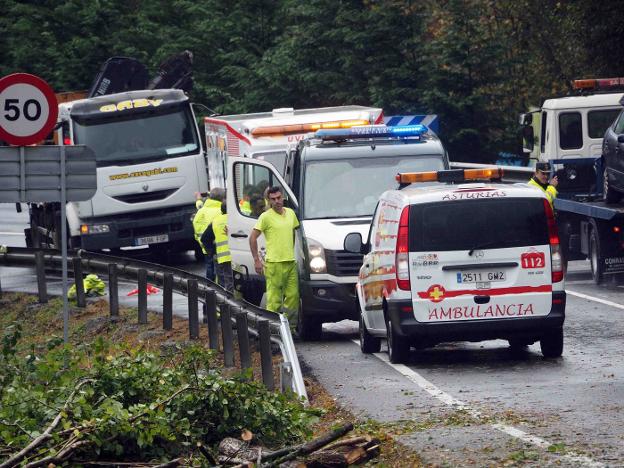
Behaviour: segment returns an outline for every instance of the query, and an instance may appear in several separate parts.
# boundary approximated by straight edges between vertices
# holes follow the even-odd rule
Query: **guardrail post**
[[[138,324],[148,324],[147,315],[147,271],[144,269],[139,269],[138,272]]]
[[[198,283],[196,279],[188,279],[187,284],[188,310],[189,336],[191,340],[199,338],[199,327],[198,304]]]
[[[109,263],[108,266],[109,295],[109,309],[111,317],[119,317],[119,307],[118,284],[118,279],[117,264]]]
[[[280,388],[282,393],[288,391],[292,391],[293,387],[293,371],[292,366],[290,362],[282,362],[280,368]]]
[[[44,256],[43,252],[39,251],[35,253],[35,259],[36,271],[38,290],[38,299],[39,303],[48,303],[47,288],[45,274],[45,267]]]
[[[204,313],[206,317],[208,330],[209,342],[209,348],[217,351],[219,347],[218,328],[218,321],[216,307],[216,293],[211,290],[206,290],[205,296]]]
[[[82,271],[81,258],[77,257],[73,257],[73,263],[74,281],[76,289],[76,297],[77,307],[83,308],[86,307],[86,302]]]
[[[173,289],[173,274],[169,273],[165,273],[163,279],[163,330],[172,330],[173,326],[172,297]]]
[[[260,319],[257,323],[258,328],[260,352],[261,356],[261,361],[262,379],[264,384],[268,390],[273,391],[274,389],[274,384],[272,364],[272,357],[270,337],[270,322],[266,319]]]
[[[233,367],[234,365],[233,336],[230,307],[227,303],[223,303],[220,308],[222,334],[223,342],[224,364],[227,367]]]
[[[249,340],[248,320],[247,313],[243,311],[239,308],[235,315],[236,319],[236,325],[241,366],[242,371],[252,367],[251,360],[251,356]]]

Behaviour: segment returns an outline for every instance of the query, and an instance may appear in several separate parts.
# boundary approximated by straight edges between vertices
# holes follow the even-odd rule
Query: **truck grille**
[[[357,276],[363,260],[363,255],[343,251],[325,250],[325,254],[327,265],[327,273],[337,276]]]
[[[167,198],[172,194],[178,189],[167,189],[155,191],[123,195],[112,197],[118,200],[127,203],[139,203],[151,201],[161,200]]]

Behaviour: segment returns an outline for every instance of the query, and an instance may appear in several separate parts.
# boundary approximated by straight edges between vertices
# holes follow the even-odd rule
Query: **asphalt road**
[[[567,299],[564,356],[553,360],[542,359],[538,343],[519,354],[510,352],[506,341],[448,344],[422,351],[412,350],[408,365],[392,365],[387,362],[384,346],[378,355],[363,355],[357,344],[357,323],[349,321],[325,325],[323,341],[296,344],[304,370],[315,376],[341,404],[360,417],[371,420],[371,429],[382,424],[402,442],[419,452],[425,462],[435,466],[624,466],[624,375],[622,345],[624,334],[624,285],[610,283],[599,286],[593,285],[587,262],[572,262],[566,279]],[[0,244],[22,245],[26,216],[16,214],[13,205],[0,205]],[[0,268],[0,278],[4,289],[12,289],[7,285],[32,282],[33,276],[25,269]],[[174,258],[176,266],[199,272],[202,268],[189,254]],[[158,307],[158,298],[151,299],[150,307]],[[183,300],[179,308],[183,316]]]

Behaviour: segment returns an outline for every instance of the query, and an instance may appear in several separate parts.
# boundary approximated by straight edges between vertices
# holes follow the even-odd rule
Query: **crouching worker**
[[[250,247],[254,260],[256,272],[260,275],[264,274],[266,281],[267,310],[285,313],[292,327],[295,323],[299,306],[299,296],[297,263],[295,259],[294,246],[295,229],[299,228],[299,222],[293,210],[284,206],[284,200],[280,187],[275,186],[268,189],[268,197],[271,208],[261,214],[250,236]],[[257,239],[263,233],[266,241],[266,256],[264,261],[259,257]]]
[[[225,199],[220,206],[221,213],[214,217],[211,225],[206,230],[200,241],[205,245],[213,245],[214,241],[215,251],[214,257],[216,260],[216,274],[218,283],[225,289],[229,291],[233,291],[233,279],[231,261],[231,254],[229,249],[227,227],[227,207]]]

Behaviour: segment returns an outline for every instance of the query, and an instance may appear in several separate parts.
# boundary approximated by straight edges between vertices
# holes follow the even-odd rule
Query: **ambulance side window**
[[[268,168],[248,163],[238,163],[234,165],[234,192],[236,200],[236,207],[241,214],[247,217],[258,218],[269,206],[268,202],[265,198],[265,192],[268,187],[276,185],[282,188],[282,192],[287,206],[288,196],[286,192]]]
[[[374,238],[372,234],[374,230],[375,232],[378,228],[377,223],[379,218],[379,214],[380,210],[379,209],[380,203],[378,202],[375,209],[369,230],[368,235],[368,236],[365,242],[369,249],[369,251],[372,250],[371,242],[371,238]]]

